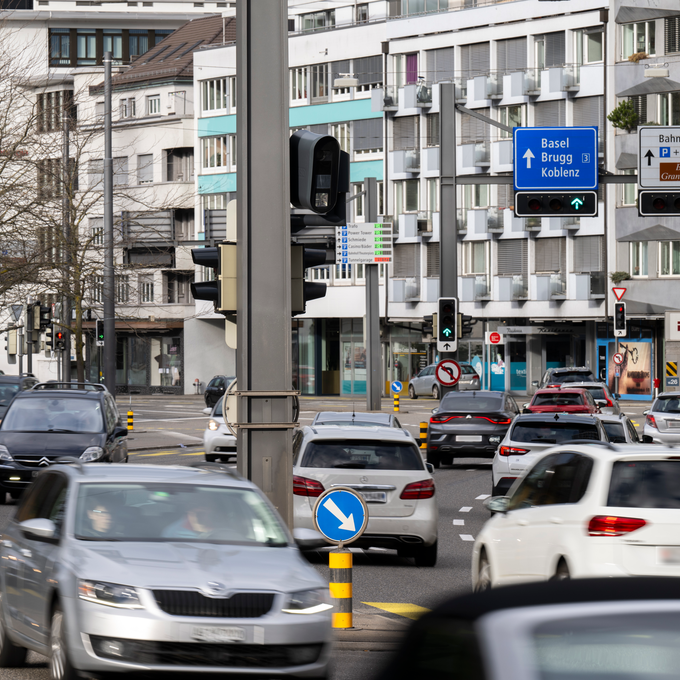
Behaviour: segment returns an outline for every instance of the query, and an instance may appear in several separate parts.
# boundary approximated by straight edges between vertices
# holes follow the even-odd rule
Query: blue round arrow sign
[[[364,532],[368,519],[368,509],[362,497],[352,489],[345,487],[337,487],[324,492],[318,499],[314,508],[314,519],[317,529],[331,543],[348,543],[354,541]]]
[[[396,394],[400,393],[402,391],[403,387],[402,383],[398,381],[393,381],[391,384],[391,391]]]

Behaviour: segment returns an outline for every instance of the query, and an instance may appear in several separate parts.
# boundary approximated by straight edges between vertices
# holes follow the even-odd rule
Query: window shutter
[[[497,67],[499,72],[510,73],[526,69],[527,65],[527,39],[524,37],[497,41]]]
[[[510,185],[497,185],[497,206],[501,209],[505,209],[510,208],[514,206],[514,188]]]
[[[329,64],[330,70],[330,75],[331,79],[330,86],[333,87],[333,84],[337,78],[339,78],[343,74],[351,73],[350,64],[350,60],[341,60],[339,61],[332,62]]]
[[[383,149],[383,135],[382,118],[377,119],[359,120],[353,122],[353,147],[355,151],[375,149]]]
[[[585,236],[574,238],[574,272],[579,273],[598,272],[603,271],[603,249],[602,236]]]
[[[566,268],[566,240],[563,236],[556,238],[536,239],[535,262],[535,273],[553,273],[564,272]]]
[[[477,118],[466,114],[461,114],[461,142],[463,143],[490,140],[490,126]],[[475,110],[479,113],[488,117],[490,113],[489,108]]]
[[[393,136],[393,150],[415,149],[419,147],[419,116],[407,116],[394,119],[392,128]]]
[[[680,17],[670,17],[664,19],[665,39],[665,54],[680,53]]]
[[[545,63],[546,67],[561,66],[565,63],[565,31],[550,33],[545,35]]]
[[[426,119],[427,121],[427,147],[435,147],[440,145],[439,131],[440,121],[438,112],[433,114],[428,114]]]
[[[565,105],[565,100],[555,100],[553,101],[539,102],[534,107],[534,126],[566,126]]]
[[[638,115],[638,125],[646,123],[648,119],[647,116],[647,95],[638,95],[630,97],[630,102],[632,100],[635,111]]]
[[[526,239],[519,239],[515,240],[502,240],[498,241],[498,276],[519,274],[526,275],[528,272],[528,245]]]
[[[603,142],[602,133],[605,124],[604,109],[604,98],[601,96],[574,98],[573,119],[574,126],[598,126],[599,145],[601,150]]]
[[[418,277],[420,274],[420,244],[401,244],[394,247],[393,270],[393,277],[397,278]]]
[[[355,77],[359,80],[359,85],[374,84],[379,84],[383,82],[382,61],[381,55],[354,59],[353,71]]]
[[[426,277],[440,277],[440,243],[430,243],[426,245],[427,261],[427,270]]]
[[[490,65],[490,43],[486,42],[469,45],[465,45],[461,47],[461,57],[462,55],[461,71],[464,78],[471,79],[478,75],[484,75],[489,73]]]
[[[425,77],[427,81],[435,82],[448,81],[454,79],[454,47],[446,48],[434,50],[430,50],[426,52],[426,66],[427,72]]]

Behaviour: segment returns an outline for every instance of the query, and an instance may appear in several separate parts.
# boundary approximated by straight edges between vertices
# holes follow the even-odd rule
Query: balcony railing
[[[549,293],[551,299],[564,299],[566,296],[566,276],[562,273],[550,274]]]
[[[425,233],[432,232],[432,211],[419,211],[417,215],[417,228],[419,233]]]
[[[489,166],[491,161],[490,146],[490,142],[487,140],[475,143],[475,149],[474,158],[476,166]]]
[[[528,277],[523,274],[512,276],[512,300],[522,300],[528,298]]]
[[[416,148],[417,149],[406,149],[398,150],[393,152],[393,157],[394,173],[415,173],[420,171],[420,149]]]
[[[607,281],[606,272],[590,272],[590,299],[600,299],[606,297]]]
[[[563,90],[568,91],[576,91],[580,89],[580,66],[577,64],[566,64],[563,68],[562,82]]]
[[[405,301],[418,301],[420,298],[420,277],[410,277],[405,279],[405,292],[404,290]]]
[[[502,211],[496,206],[487,207],[487,230],[492,233],[504,232],[504,223]]]
[[[456,102],[463,102],[467,101],[467,79],[462,77],[454,78],[454,96]]]
[[[486,96],[490,99],[503,99],[503,72],[492,72],[487,76],[486,83]]]
[[[457,214],[457,228],[458,232],[467,232],[468,224],[468,210],[460,208],[456,210]]]
[[[489,278],[487,274],[475,275],[474,292],[474,300],[481,300],[490,299],[490,287]]]
[[[394,85],[385,85],[383,89],[383,110],[394,110],[398,109],[398,87]]]
[[[540,217],[526,217],[525,220],[525,229],[528,231],[540,231],[542,227],[542,222]]]

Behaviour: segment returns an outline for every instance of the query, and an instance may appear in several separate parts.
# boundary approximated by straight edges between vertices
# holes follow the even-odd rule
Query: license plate
[[[680,421],[676,420],[666,420],[666,423],[669,428],[674,428],[672,429],[680,428]]]
[[[244,641],[246,636],[244,628],[232,627],[194,627],[191,635],[192,639],[203,642],[222,643]]]
[[[478,435],[456,435],[456,442],[482,442],[482,437]]]
[[[675,547],[659,546],[657,549],[657,561],[659,564],[676,565],[680,565],[680,547]]]
[[[386,492],[360,492],[363,498],[366,502],[381,503],[387,503],[387,496]]]

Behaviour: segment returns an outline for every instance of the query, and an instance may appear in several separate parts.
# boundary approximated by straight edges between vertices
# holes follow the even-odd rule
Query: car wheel
[[[489,560],[484,549],[481,550],[479,561],[477,583],[475,587],[475,592],[481,592],[492,588],[491,572]]]
[[[439,469],[441,462],[440,456],[428,450],[426,455],[426,459],[428,463],[432,464],[435,469]]]
[[[24,666],[27,654],[27,650],[14,644],[8,636],[4,623],[2,614],[0,611],[0,668],[15,668]]]
[[[570,580],[571,577],[567,563],[562,558],[557,566],[556,571],[552,578],[549,580],[555,581]]]
[[[438,400],[440,397],[440,391],[438,385],[434,385],[432,389],[432,394],[433,398]]]
[[[408,394],[409,392],[409,398],[414,400],[418,398],[418,396],[413,386],[409,384]]]
[[[205,456],[205,460],[208,462],[214,462],[218,460],[218,456],[214,454],[210,454],[206,453]]]
[[[50,633],[49,662],[50,680],[77,680],[77,675],[69,659],[66,636],[64,613],[58,604],[52,615]]]
[[[435,567],[437,560],[437,541],[430,546],[419,549],[414,557],[416,566],[421,567]]]

